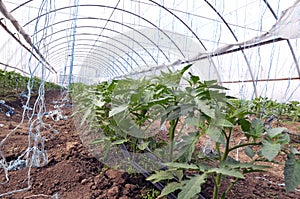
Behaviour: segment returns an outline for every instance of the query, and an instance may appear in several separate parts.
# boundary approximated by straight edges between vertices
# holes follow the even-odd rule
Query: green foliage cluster
[[[282,119],[288,119],[294,121],[300,121],[300,102],[296,101],[290,101],[286,103],[282,103],[278,102],[275,100],[268,99],[267,97],[258,97],[252,100],[239,100],[235,99],[231,101],[239,108],[243,106],[244,106],[248,107],[248,111],[253,112],[251,113],[256,114],[257,117],[264,119],[268,118],[273,115],[277,117],[275,118]]]
[[[157,198],[160,194],[161,193],[157,190],[153,189],[149,190],[147,190],[145,194],[142,195],[142,199],[157,199]]]
[[[100,128],[102,134],[106,135],[105,139],[98,141],[106,145],[107,152],[112,145],[125,144],[133,152],[137,151],[141,152],[147,149],[157,156],[166,161],[162,163],[169,169],[156,171],[148,179],[155,183],[161,181],[167,184],[159,196],[165,196],[172,192],[178,193],[178,198],[195,198],[200,191],[202,186],[210,176],[214,183],[213,198],[217,198],[220,194],[223,199],[239,179],[244,179],[244,175],[251,172],[266,171],[269,167],[262,165],[261,162],[275,162],[274,158],[283,153],[287,154],[284,171],[286,190],[290,191],[296,188],[300,183],[300,167],[299,152],[289,144],[290,139],[286,128],[265,128],[264,123],[261,118],[251,119],[253,113],[260,114],[259,107],[249,109],[249,106],[242,106],[230,97],[225,95],[226,88],[218,85],[216,81],[201,81],[199,77],[189,73],[189,78],[184,78],[183,74],[189,69],[190,64],[179,71],[166,73],[162,72],[160,76],[138,79],[131,79],[115,80],[92,86],[74,85],[74,91],[75,95],[74,100],[82,117],[81,124],[92,122],[90,128]],[[158,121],[159,125],[168,124],[168,135],[169,141],[159,145],[154,136],[153,127]],[[196,143],[202,136],[209,137],[214,144],[213,148],[214,153],[207,154],[200,150],[196,150]],[[233,134],[235,128],[239,128],[246,138],[244,142],[235,144],[231,142]],[[232,158],[235,150],[244,150],[250,160],[246,162],[241,162]],[[232,181],[225,192],[219,193],[223,177],[230,177]],[[183,79],[187,82],[188,86],[182,87],[180,83]]]
[[[32,90],[38,90],[40,86],[41,82],[41,81],[39,78],[35,77],[31,79],[29,77],[25,77],[20,74],[13,71],[6,71],[0,70],[0,84],[2,88],[2,94],[5,94],[5,92],[14,90],[15,88],[17,93],[19,91],[27,90],[27,86],[29,80],[30,82],[31,80]],[[49,82],[45,82],[44,85],[46,90],[53,89],[59,89],[62,87],[54,83]]]

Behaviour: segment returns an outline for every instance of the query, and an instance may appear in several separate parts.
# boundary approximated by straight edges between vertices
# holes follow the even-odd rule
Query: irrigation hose
[[[135,161],[130,154],[125,145],[126,144],[123,144],[119,145],[120,148],[121,149],[125,159],[129,159],[132,166],[146,178],[148,178],[151,174],[140,165],[136,162]],[[160,182],[156,183],[150,182],[160,191],[162,191],[163,190],[165,186],[161,183]],[[148,156],[151,160],[156,161],[159,159],[153,154],[152,154]],[[169,199],[177,199],[177,197],[172,193],[171,193],[166,197]],[[198,199],[204,199],[206,198],[199,193]],[[159,165],[163,165],[160,163],[159,161]],[[164,166],[162,169],[166,169]],[[162,168],[158,168],[156,169],[160,169]]]

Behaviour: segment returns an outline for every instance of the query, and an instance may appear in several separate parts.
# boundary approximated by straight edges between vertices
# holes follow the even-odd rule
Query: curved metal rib
[[[298,74],[299,78],[300,76],[300,69],[299,64],[294,51],[292,46],[289,40],[286,40],[290,50],[291,51],[294,62],[295,63]],[[276,14],[270,5],[267,0],[263,0],[266,5],[276,20],[278,20],[278,18]]]
[[[105,54],[106,55],[112,58],[112,59],[110,59],[106,57],[109,61],[110,60],[111,63],[115,63],[114,62],[113,60],[114,60],[120,64],[122,66],[124,67],[122,68],[126,68],[120,60],[116,59],[116,57],[112,55],[107,53],[106,51],[101,51],[100,49],[96,51],[103,53],[102,57],[103,55],[105,58]],[[75,46],[79,47],[77,46],[82,46],[86,47],[86,46],[90,47],[93,45],[89,44],[78,44]],[[125,72],[119,67],[121,66],[116,65],[118,69],[124,73],[125,75]],[[66,42],[62,43],[57,45],[67,44],[66,43]],[[66,49],[63,47],[64,48],[59,48],[62,50]],[[55,60],[54,58],[53,62]],[[128,61],[127,64],[129,64]]]
[[[108,61],[112,61],[107,58],[108,57],[102,56],[101,58],[99,57],[95,58],[91,58],[92,61],[98,60],[97,61],[97,63],[95,62],[97,65],[98,66],[86,65],[82,65],[80,66],[85,67],[94,68],[95,70],[97,69],[99,70],[100,68],[104,70],[108,71],[115,75],[117,75],[113,69],[112,71],[110,67],[107,67],[107,65],[112,65],[110,64],[114,62],[110,62]],[[76,56],[77,58],[77,61],[81,62],[85,62],[87,60],[83,59],[78,59],[78,57],[81,58],[85,57],[84,56],[80,56],[83,54]],[[66,59],[64,58],[58,60],[57,59],[55,63],[63,62]],[[89,59],[89,64],[91,64],[92,63]],[[63,68],[68,66],[63,66],[65,67],[60,67],[58,68]],[[79,67],[79,64],[78,65]]]
[[[110,52],[115,55],[116,57],[114,57],[117,61],[116,56],[120,58],[130,66],[132,67],[130,63],[123,57],[118,54],[112,50],[104,47],[98,46],[97,47],[107,50],[109,52]],[[51,50],[55,50],[55,48],[64,44],[66,44],[69,42],[67,41],[57,44],[54,46],[48,49],[49,53],[50,51]],[[93,41],[95,40],[85,39],[78,39],[75,41],[79,42],[77,41]],[[126,67],[122,64],[122,65],[126,72],[128,72],[128,68]],[[90,46],[90,47],[94,45],[88,44],[83,44],[86,46]],[[80,45],[81,44],[76,44],[76,47]],[[48,54],[51,55],[51,53]]]
[[[60,10],[68,9],[74,7],[92,7],[90,6],[97,7],[101,7],[105,8],[114,9],[119,11],[128,13],[129,14],[139,18],[145,21],[157,29],[166,36],[177,49],[184,58],[185,56],[181,50],[170,36],[161,29],[156,25],[147,19],[138,15],[138,14],[123,9],[117,8],[110,6],[101,5],[93,4],[83,4],[81,5],[75,5],[63,7],[41,14],[40,16],[33,19],[24,24],[24,27],[36,20],[40,18],[53,12],[56,12]],[[106,19],[105,20],[105,21],[112,22],[112,20]],[[77,18],[77,20],[79,19],[81,18]],[[124,25],[123,23],[120,24]]]
[[[104,43],[105,43],[119,50],[129,57],[130,59],[134,61],[137,66],[140,66],[135,59],[125,51],[121,49],[115,45],[111,44],[101,41],[98,41]],[[96,40],[90,39],[76,39],[76,41],[94,41]],[[99,36],[96,34],[87,33],[83,33],[81,34],[77,34],[77,36],[80,35],[90,35]],[[65,37],[62,37],[58,39],[53,41],[48,44],[49,45],[64,38]],[[97,46],[96,44],[96,47],[99,47],[103,49],[107,49],[109,48],[105,48],[102,46]],[[114,52],[116,54],[113,50],[109,50],[110,52]],[[132,66],[127,62],[131,68],[132,70]],[[121,59],[123,57],[119,55],[118,55]],[[47,50],[53,49],[55,48],[50,48]],[[125,69],[126,70],[127,70],[126,66]],[[68,40],[71,41],[73,40]],[[73,36],[72,34],[71,36]],[[93,46],[95,46],[94,44]]]
[[[144,50],[152,59],[156,64],[158,63],[154,58],[150,52],[142,45],[138,42],[132,38],[121,32],[114,30],[106,28],[103,29],[114,32],[123,36],[127,38],[132,41]],[[61,32],[63,32],[71,29],[73,28],[65,28],[67,29],[62,29],[58,31],[52,33],[44,37],[39,41],[35,44],[40,43],[45,39]],[[148,65],[145,61],[140,55],[140,54],[135,51],[134,49],[127,45],[123,43],[121,44],[125,45],[131,50],[137,54],[146,65]],[[87,28],[92,28],[99,29],[99,27],[95,26],[77,26],[76,29]],[[116,40],[116,41],[120,42],[117,40]]]
[[[206,2],[209,6],[220,18],[226,26],[233,36],[236,41],[238,42],[238,40],[235,34],[227,22],[223,17],[216,9],[213,5],[206,0],[203,1]],[[241,47],[241,51],[246,62],[248,69],[248,70],[253,81],[253,85],[254,91],[255,96],[258,97],[257,88],[255,83],[255,79],[253,73],[251,69],[250,64],[243,49]]]
[[[112,39],[112,40],[117,42],[121,44],[127,48],[128,48],[133,52],[148,66],[148,65],[145,61],[140,55],[140,54],[135,51],[135,50],[131,48],[126,44],[118,40],[107,36],[101,35],[101,37]],[[113,44],[103,41],[99,41],[99,42],[112,46],[117,49],[121,51],[129,57],[135,62],[135,64],[139,66],[139,65],[135,59],[125,51],[120,48],[117,46]],[[74,36],[99,36],[98,34],[88,33],[79,33]],[[57,41],[65,38],[65,36],[61,37],[48,43],[49,46],[53,41],[53,43]],[[75,35],[67,35],[71,37]],[[42,48],[39,49],[43,49],[43,46]],[[95,50],[94,48],[93,50]],[[89,54],[88,52],[87,54]]]
[[[157,48],[162,54],[166,59],[169,63],[170,61],[168,57],[160,47],[153,41],[147,36],[138,30],[129,25],[127,25],[117,21],[109,20],[110,22],[115,23],[119,25],[123,26],[136,32],[146,39],[147,40]],[[108,20],[103,18],[87,17],[80,17],[78,18],[74,18],[66,20],[59,21],[50,25],[46,26],[39,30],[35,31],[36,32],[32,35],[38,34],[38,33],[54,26],[62,23],[67,22],[74,20]],[[152,55],[151,57],[154,59]],[[157,61],[156,62],[157,64]]]

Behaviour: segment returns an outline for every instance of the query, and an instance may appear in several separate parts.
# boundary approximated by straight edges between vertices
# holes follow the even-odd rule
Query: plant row
[[[260,115],[261,111],[260,106],[241,105],[240,101],[225,94],[226,88],[218,85],[216,81],[201,81],[201,78],[190,73],[183,78],[183,74],[188,72],[190,65],[176,72],[161,73],[161,75],[146,78],[114,80],[110,82],[104,82],[98,85],[88,86],[77,84],[72,84],[73,101],[81,118],[81,125],[88,124],[89,129],[102,129],[98,133],[103,135],[103,139],[93,142],[104,150],[103,156],[107,155],[110,148],[117,145],[124,145],[132,153],[150,153],[157,157],[157,161],[165,166],[164,169],[155,171],[148,179],[154,183],[161,182],[167,184],[161,193],[162,197],[174,192],[178,198],[193,198],[201,191],[201,187],[208,179],[212,179],[214,186],[213,198],[221,197],[225,199],[226,195],[239,180],[244,179],[246,173],[265,171],[270,168],[261,162],[271,162],[276,163],[275,158],[280,155],[286,154],[285,167],[284,171],[286,190],[292,192],[300,183],[300,167],[299,152],[289,144],[290,139],[286,128],[266,128],[261,117],[253,117],[253,115]],[[250,160],[241,162],[233,158],[237,150],[243,150]],[[234,133],[238,129],[244,135],[245,141],[237,143],[232,142]],[[220,188],[222,184],[222,178],[230,178],[230,184],[224,192],[220,193]],[[199,149],[199,140],[208,140],[212,144],[208,147],[202,145]],[[164,127],[167,139],[161,139]],[[265,102],[264,111],[268,110]]]
[[[39,86],[40,88],[41,81],[42,80],[37,77],[33,77],[33,78],[23,76],[20,74],[13,71],[6,71],[0,70],[0,84],[2,88],[3,94],[2,92],[3,95],[5,91],[10,91],[15,89],[18,93],[18,91],[23,91],[27,90],[27,86],[29,81],[31,82],[32,88],[30,89],[34,90],[38,90]],[[44,85],[46,90],[51,89],[59,89],[62,87],[52,82],[44,82]]]
[[[266,97],[258,97],[252,100],[235,100],[231,103],[235,103],[235,106],[240,107],[244,106],[248,108],[249,111],[255,113],[257,117],[264,119],[267,119],[273,116],[277,118],[278,119],[290,120],[295,121],[300,121],[300,102],[296,101],[290,101],[286,103],[282,103],[278,102],[275,100],[269,99]]]

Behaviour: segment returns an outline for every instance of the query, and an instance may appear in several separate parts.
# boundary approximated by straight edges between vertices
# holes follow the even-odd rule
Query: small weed
[[[147,193],[143,194],[142,195],[142,199],[155,199],[160,195],[160,191],[159,191],[155,189],[152,189],[144,191]],[[159,199],[165,199],[163,198],[165,197],[161,198]]]

